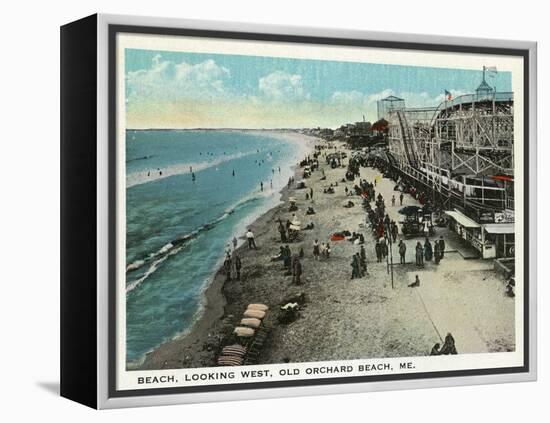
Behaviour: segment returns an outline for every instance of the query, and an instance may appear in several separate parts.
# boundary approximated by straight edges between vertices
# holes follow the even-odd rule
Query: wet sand
[[[427,263],[425,268],[419,269],[413,264],[414,244],[421,239],[407,239],[407,265],[394,264],[394,285],[393,289],[387,263],[377,263],[374,252],[374,240],[366,224],[360,196],[345,196],[345,187],[352,188],[353,182],[342,183],[346,167],[331,169],[321,154],[319,158],[320,168],[305,180],[308,190],[292,188],[282,190],[283,203],[262,216],[250,226],[254,232],[258,250],[250,250],[242,245],[238,250],[242,262],[241,281],[227,281],[220,270],[205,293],[206,303],[203,314],[188,335],[165,343],[146,357],[141,369],[213,367],[223,333],[230,333],[249,303],[265,303],[271,308],[264,322],[273,329],[260,357],[260,364],[427,355],[434,344],[449,331],[453,332],[459,352],[511,351],[515,348],[514,319],[514,299],[506,297],[504,285],[492,269],[492,263],[480,260],[468,260],[468,266],[464,266],[464,260],[452,247],[452,235],[444,229],[437,233],[438,237],[443,234],[448,242],[448,252],[441,264]],[[301,232],[301,241],[289,244],[293,255],[304,249],[302,286],[293,285],[291,276],[285,276],[282,261],[271,261],[281,245],[276,219],[291,219],[287,200],[290,195],[297,199],[297,216],[303,227],[310,222],[314,222],[315,229]],[[364,233],[369,275],[351,280],[351,257],[361,248],[348,241],[331,242],[331,258],[315,261],[311,248],[315,239],[327,243],[331,234],[343,230]],[[287,325],[279,324],[276,319],[278,308],[286,298],[299,293],[305,294],[306,301],[297,320]],[[399,206],[390,207],[394,183],[383,178],[376,169],[361,168],[361,177],[370,181],[380,177],[376,191],[383,194],[391,218],[400,221]],[[323,194],[323,188],[338,182],[335,194]],[[422,285],[417,289],[408,288],[417,273]],[[406,195],[403,205],[419,204],[411,197]],[[317,214],[308,217],[305,213],[308,206],[312,206]],[[306,200],[305,196],[311,186],[314,192],[313,199]],[[392,254],[395,263],[400,262],[396,247]],[[356,204],[351,208],[342,207],[349,199]],[[300,181],[302,169],[297,167],[295,180]],[[326,180],[321,180],[321,168],[325,172]]]

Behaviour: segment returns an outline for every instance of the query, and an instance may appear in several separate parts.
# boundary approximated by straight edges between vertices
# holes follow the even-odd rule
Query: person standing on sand
[[[377,259],[377,262],[381,262],[382,260],[382,249],[379,240],[377,240],[375,246],[375,251]]]
[[[392,195],[391,202],[393,208],[395,205],[396,198],[395,200],[395,195]]]
[[[287,272],[290,272],[291,268],[292,253],[288,245],[289,244],[287,244],[284,249],[285,253],[283,258],[284,266],[287,270]]]
[[[406,245],[403,240],[400,240],[399,245],[400,263],[401,264],[406,264],[406,258],[405,260],[406,250]]]
[[[236,249],[237,248],[237,244],[238,242],[236,237],[233,237],[232,244],[233,242],[233,249]]]
[[[439,264],[441,256],[440,253],[440,245],[438,240],[437,239],[434,243],[434,258],[435,264]]]
[[[400,198],[400,206],[404,205],[403,204],[404,195],[401,191],[399,198]]]
[[[359,278],[359,263],[356,255],[353,255],[351,264],[352,270],[351,279]]]
[[[360,252],[360,264],[363,271],[363,272],[367,273],[367,266],[366,253],[365,249],[363,245],[361,245]]]
[[[302,266],[299,257],[295,257],[294,259],[293,270],[293,282],[296,286],[301,284]]]
[[[247,230],[246,236],[248,243],[248,248],[251,249],[257,249],[257,247],[255,241],[253,232],[249,229]]]
[[[386,239],[387,238],[381,238],[380,243],[382,255],[382,258],[386,258],[389,252],[388,245]]]
[[[314,188],[310,187],[310,199],[313,200],[313,189]]]
[[[424,255],[425,261],[430,261],[432,260],[433,252],[432,246],[429,240],[427,237],[424,246]]]
[[[443,236],[440,236],[439,244],[440,254],[440,259],[443,259],[444,257],[445,246],[445,242],[443,238]]]
[[[242,263],[240,258],[236,253],[235,255],[235,264],[236,276],[237,280],[240,280],[241,275],[241,271]]]
[[[320,252],[320,246],[317,238],[314,242],[313,245],[313,255],[315,260],[319,260]]]
[[[439,355],[454,355],[458,354],[457,351],[455,344],[455,341],[451,333],[447,333],[446,338],[445,336],[444,344],[441,349],[439,353],[441,354]]]
[[[263,182],[260,182],[260,186],[262,192],[263,190]]]
[[[231,258],[228,256],[226,256],[226,258],[223,264],[223,267],[224,273],[226,276],[226,282],[231,280]]]
[[[416,265],[419,267],[423,267],[424,263],[423,258],[423,248],[420,242],[417,242],[416,249]]]
[[[278,224],[279,222],[278,230],[280,234],[282,244],[283,243],[287,242],[286,230],[285,227],[279,217]]]
[[[391,233],[393,240],[394,244],[396,242],[398,234],[398,227],[395,221],[392,221],[391,224]]]

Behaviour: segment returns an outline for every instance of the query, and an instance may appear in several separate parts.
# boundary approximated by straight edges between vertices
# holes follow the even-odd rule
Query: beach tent
[[[330,238],[330,240],[334,242],[339,241],[345,240],[345,236],[343,234],[339,233],[334,233]]]
[[[300,226],[292,224],[289,226],[289,230],[290,229],[294,231],[300,231],[301,227],[300,229]]]
[[[258,310],[252,309],[247,309],[243,314],[244,317],[255,318],[259,319],[263,319],[265,316],[265,311]]]
[[[254,335],[255,331],[255,330],[249,327],[243,327],[239,326],[234,329],[234,333],[239,337],[251,337]]]
[[[243,364],[243,359],[242,357],[234,356],[227,356],[223,355],[219,357],[218,356],[217,364],[220,366],[239,366]]]
[[[263,311],[267,311],[269,308],[267,305],[258,303],[254,303],[248,305],[247,309],[255,309]]]
[[[243,357],[246,353],[246,347],[242,346],[238,344],[232,344],[234,345],[225,346],[222,350],[222,351],[221,355],[228,356],[234,356]]]
[[[288,303],[283,306],[281,306],[281,309],[284,310],[292,310],[298,307],[298,303]]]

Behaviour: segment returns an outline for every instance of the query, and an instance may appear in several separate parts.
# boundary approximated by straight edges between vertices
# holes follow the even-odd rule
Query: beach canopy
[[[258,328],[261,324],[261,322],[259,319],[255,318],[243,318],[240,323],[241,325],[254,328]]]
[[[243,314],[244,317],[248,317],[252,318],[263,319],[265,316],[265,311],[258,310],[252,309],[247,309]]]
[[[263,311],[267,311],[269,308],[267,305],[258,303],[254,303],[248,305],[247,309],[255,309]]]
[[[296,231],[299,231],[300,230],[300,226],[292,224],[289,227],[289,229]]]
[[[234,345],[225,346],[222,350],[221,356],[231,356],[242,357],[246,354],[246,350],[247,351],[245,347],[238,344],[232,344]]]
[[[281,306],[282,311],[283,310],[294,309],[298,307],[298,303],[288,303],[283,306]]]
[[[345,236],[341,234],[333,234],[330,238],[331,241],[335,242],[337,241],[341,241],[345,240]]]
[[[422,213],[422,208],[421,208],[417,206],[405,206],[398,211],[400,214],[408,216],[420,213],[421,211]]]
[[[254,329],[253,329],[249,327],[243,327],[239,326],[234,329],[234,332],[237,336],[242,337],[251,337],[253,336],[255,332]]]
[[[295,197],[289,197],[288,200],[289,202],[293,202],[295,203],[297,201]]]
[[[238,356],[227,356],[223,355],[219,357],[218,356],[217,362],[219,366],[239,366],[243,364],[243,358]]]

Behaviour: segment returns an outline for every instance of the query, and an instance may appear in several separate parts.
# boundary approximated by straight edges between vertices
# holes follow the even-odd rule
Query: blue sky
[[[391,94],[404,98],[408,107],[438,105],[443,99],[444,89],[456,96],[473,92],[481,80],[481,71],[363,63],[232,55],[188,53],[125,49],[126,72],[127,124],[129,128],[167,127],[171,128],[220,127],[272,128],[281,127],[336,127],[344,123],[361,120],[363,115],[370,121],[376,120],[376,100]],[[511,73],[499,72],[496,77],[486,80],[499,91],[511,91]]]

